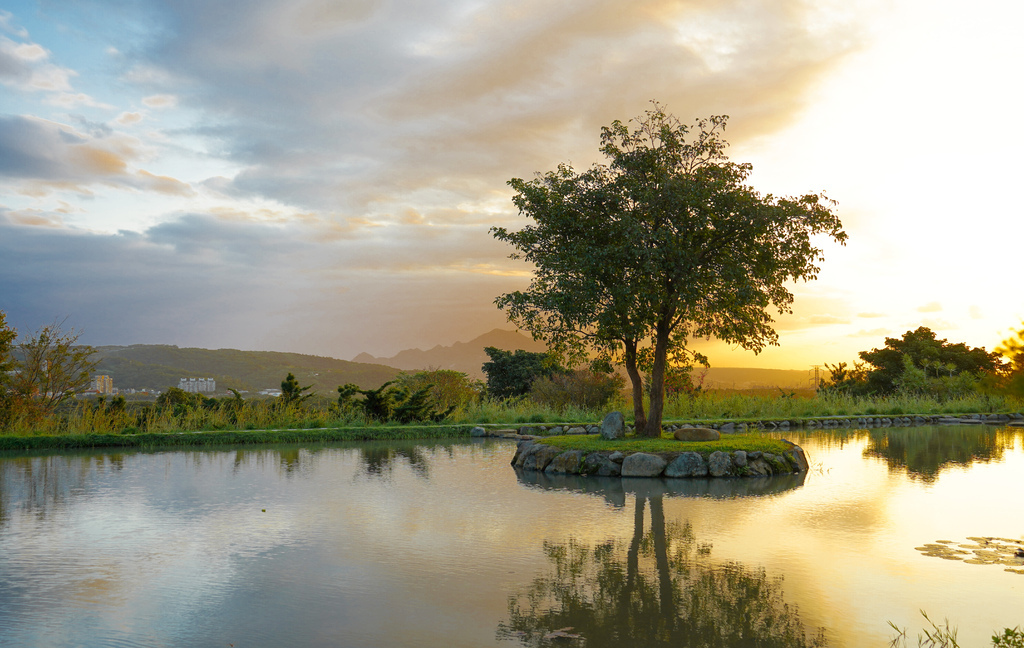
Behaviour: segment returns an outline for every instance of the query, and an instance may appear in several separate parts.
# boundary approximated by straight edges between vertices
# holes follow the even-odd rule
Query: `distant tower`
[[[111,377],[107,375],[97,375],[92,378],[91,385],[91,389],[99,393],[108,395],[113,393],[113,381]]]

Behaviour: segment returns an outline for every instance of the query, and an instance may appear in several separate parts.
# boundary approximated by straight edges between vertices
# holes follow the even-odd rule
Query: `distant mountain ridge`
[[[450,369],[462,372],[474,378],[485,379],[481,366],[489,360],[483,349],[489,346],[511,351],[522,349],[528,351],[541,352],[546,350],[546,345],[516,331],[495,329],[468,342],[457,342],[449,346],[438,345],[426,351],[419,349],[406,349],[391,357],[376,357],[366,353],[362,353],[353,358],[353,362],[385,365],[406,371],[416,371],[432,369]],[[706,388],[730,389],[785,388],[807,388],[813,386],[813,377],[806,370],[718,367],[711,367],[707,372],[703,382]],[[703,372],[702,368],[696,367],[693,372],[695,380]]]
[[[482,365],[489,360],[483,348],[492,347],[512,351],[522,349],[527,351],[540,352],[546,351],[546,345],[516,331],[495,329],[467,342],[456,342],[449,346],[438,345],[426,351],[419,349],[406,349],[389,358],[376,357],[366,353],[362,353],[353,358],[353,362],[385,365],[407,371],[413,371],[433,369],[448,369],[462,372],[473,378],[484,379]]]
[[[399,371],[393,367],[353,362],[331,358],[293,353],[223,349],[181,348],[171,345],[96,346],[99,363],[94,373],[110,375],[118,389],[162,390],[178,385],[180,378],[214,378],[217,382],[217,392],[224,392],[230,387],[244,392],[278,387],[290,371],[303,386],[312,385],[315,392],[330,396],[341,384],[354,383],[365,389],[375,388],[398,375]]]

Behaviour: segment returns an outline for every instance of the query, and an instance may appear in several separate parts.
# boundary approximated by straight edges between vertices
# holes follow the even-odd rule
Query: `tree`
[[[465,406],[478,399],[483,388],[483,384],[480,380],[472,379],[465,373],[448,369],[432,369],[425,371],[421,371],[411,374],[402,374],[398,380],[399,384],[411,392],[415,392],[425,387],[429,387],[429,395],[434,404],[443,408],[456,408]]]
[[[591,354],[623,364],[632,384],[635,425],[650,437],[661,433],[666,368],[696,361],[707,364],[706,358],[688,348],[689,339],[714,337],[756,352],[778,341],[767,307],[790,313],[793,296],[787,287],[789,281],[815,279],[823,252],[811,242],[811,235],[822,234],[842,244],[848,238],[825,195],[810,194],[793,198],[763,196],[745,184],[752,167],[727,161],[723,133],[728,117],[717,115],[688,127],[656,105],[632,127],[617,121],[602,130],[600,150],[609,161],[579,174],[566,164],[530,181],[514,178],[508,182],[516,192],[513,202],[534,223],[515,233],[496,226],[491,234],[516,248],[511,257],[533,263],[536,271],[528,289],[501,295],[495,300],[513,322],[574,363]],[[650,373],[650,415],[644,411],[642,370]]]
[[[15,372],[10,378],[11,390],[16,398],[39,409],[44,414],[50,413],[59,405],[89,385],[92,371],[98,362],[92,359],[95,351],[92,347],[77,344],[80,334],[72,330],[64,332],[59,322],[39,328],[35,335],[16,345]]]
[[[312,385],[300,387],[299,382],[290,371],[281,385],[281,405],[285,407],[295,404],[296,405],[300,404],[311,397],[313,393],[303,394],[307,391],[311,389]]]
[[[487,377],[487,393],[493,398],[500,400],[519,397],[528,394],[535,380],[542,377],[547,377],[562,369],[548,353],[530,352],[521,349],[514,352],[486,346],[484,350],[490,360],[481,367]]]
[[[935,379],[950,378],[964,374],[975,376],[996,371],[1001,365],[999,352],[989,353],[983,348],[972,348],[963,343],[950,344],[944,339],[937,339],[936,334],[927,327],[922,326],[913,331],[908,331],[900,338],[885,338],[885,347],[860,352],[858,357],[874,367],[866,373],[867,390],[872,393],[892,393],[909,384],[915,385],[921,390],[927,391],[928,379],[938,383]]]
[[[1024,321],[1022,327],[996,347],[995,352],[1009,360],[999,377],[998,384],[1001,390],[1016,396],[1024,396]]]

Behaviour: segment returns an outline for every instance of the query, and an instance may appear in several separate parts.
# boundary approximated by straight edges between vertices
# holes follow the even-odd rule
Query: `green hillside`
[[[243,391],[257,391],[262,389],[277,388],[289,372],[293,373],[303,386],[311,384],[316,392],[329,396],[341,385],[352,382],[365,389],[377,387],[399,374],[399,370],[384,365],[353,362],[331,358],[291,353],[248,351],[229,349],[210,350],[197,348],[180,348],[170,345],[97,346],[96,357],[100,362],[93,374],[109,374],[118,389],[132,389],[164,390],[179,383],[182,377],[215,378],[219,393],[231,388]]]

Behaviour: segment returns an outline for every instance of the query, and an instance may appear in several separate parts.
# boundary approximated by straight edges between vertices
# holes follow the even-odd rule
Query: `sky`
[[[750,183],[761,193],[784,197],[822,191],[835,201],[849,239],[845,247],[822,241],[825,257],[816,281],[794,284],[794,313],[775,317],[780,344],[757,354],[713,341],[697,343],[717,366],[801,369],[846,360],[923,324],[947,340],[992,349],[1024,319],[1019,285],[1021,205],[1009,196],[1019,180],[1024,132],[1019,115],[1024,5],[1007,0],[964,3],[947,0],[565,0],[555,3],[530,0],[169,0],[6,1],[0,11],[0,310],[22,335],[57,320],[92,345],[152,344],[297,352],[347,359],[467,341],[494,328],[514,328],[493,303],[498,294],[527,287],[531,270],[488,232],[493,225],[517,230],[528,222],[515,210],[507,182],[568,163],[581,170],[600,160],[600,127],[643,115],[653,99],[685,122],[725,113],[730,159],[754,165]]]

